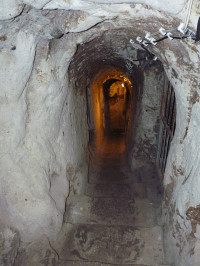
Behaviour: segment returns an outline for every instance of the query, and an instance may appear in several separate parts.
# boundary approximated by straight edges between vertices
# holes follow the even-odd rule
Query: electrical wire
[[[160,31],[158,31],[151,34],[152,37],[159,35],[160,35]],[[177,31],[177,28],[173,28],[169,30],[166,31],[168,32],[172,32]]]
[[[154,41],[157,43],[164,40],[168,38],[167,34],[166,36],[163,37],[157,40]],[[151,43],[150,43],[148,44],[153,44]]]
[[[191,35],[177,36],[175,36],[171,35],[171,38],[174,39],[181,39],[179,40],[187,38]],[[156,42],[156,44],[168,38],[167,34],[166,36],[163,37],[159,39],[154,41],[155,44]],[[151,42],[145,42],[147,45],[152,44],[154,43]]]
[[[132,60],[129,60],[132,62],[135,61],[133,62],[146,60],[149,58],[145,57],[144,58]]]
[[[131,60],[129,61],[133,62],[147,60],[153,60],[155,57],[155,55],[148,50],[143,43],[142,45],[141,43],[141,46],[147,53],[149,55],[143,58]],[[171,38],[176,39],[180,39],[178,40],[184,39],[189,37],[189,35],[181,36],[173,36],[172,34]],[[168,38],[168,36],[167,35],[159,39],[154,41],[156,43],[160,42]],[[151,42],[146,42],[147,45],[152,44]],[[200,18],[199,20],[199,26],[200,24]]]
[[[194,41],[196,42],[200,40],[200,17],[199,17],[197,25],[197,28],[195,38],[194,35],[190,30],[187,30],[187,32],[185,28],[186,33],[189,31],[189,35],[180,36],[176,36],[170,35],[172,41],[172,39],[175,39],[180,40],[188,38],[190,38]],[[129,59],[130,62],[133,62],[147,60],[157,60],[154,58],[156,58],[154,54],[149,51],[145,46],[144,44],[141,44],[141,46],[147,53],[149,55],[143,58],[131,60]],[[153,43],[154,41],[154,45],[170,37],[167,36],[169,35],[165,35],[165,36],[159,39],[155,40],[152,42],[148,42],[144,40],[146,39],[144,38],[141,40],[145,41],[145,44],[148,45],[153,45]],[[194,0],[192,0],[189,2],[188,9],[188,13],[186,23],[185,25],[188,24],[190,14],[193,1]],[[156,34],[161,32],[155,32],[157,33],[151,34],[151,36],[155,36],[158,35]]]
[[[145,60],[153,60],[155,57],[155,55],[148,50],[142,43],[141,46],[146,51],[148,55],[143,58],[135,59],[131,59],[133,60],[129,59],[130,62],[137,62]]]
[[[194,0],[189,0],[187,9],[187,13],[184,25],[184,28],[183,28],[186,32],[188,25],[190,16],[193,3]]]
[[[187,13],[184,24],[183,29],[184,33],[187,33],[187,29],[191,13],[191,11],[193,3],[194,0],[189,0],[188,2],[187,9]],[[151,36],[154,37],[160,34],[160,31],[159,31],[152,33]],[[177,30],[177,28],[172,28],[171,30],[167,30],[167,32],[173,32]],[[173,39],[178,39],[180,38],[175,36],[174,35]],[[156,43],[164,39],[162,37],[161,40],[154,41],[156,42]],[[187,37],[183,37],[181,38],[180,39],[188,38]],[[151,44],[147,42],[146,44]],[[199,41],[200,37],[199,35],[199,39],[198,39]],[[168,37],[164,38],[165,39]],[[200,35],[200,33],[198,34]],[[200,24],[200,21],[199,22]],[[199,26],[200,28],[200,25]]]

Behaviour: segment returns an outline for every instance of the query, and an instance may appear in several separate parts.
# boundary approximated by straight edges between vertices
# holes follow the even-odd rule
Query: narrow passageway
[[[99,265],[136,265],[167,265],[164,253],[162,238],[162,228],[160,224],[159,209],[162,195],[160,190],[159,181],[154,165],[150,165],[136,171],[131,171],[126,161],[124,135],[111,135],[106,137],[102,144],[102,148],[98,153],[94,154],[90,161],[90,167],[89,178],[86,191],[84,196],[74,197],[68,209],[68,214],[65,221],[73,225],[67,240],[68,244],[68,248],[62,252],[62,256],[69,259],[66,265]]]
[[[164,252],[162,229],[160,218],[160,206],[162,199],[162,193],[160,180],[157,173],[156,166],[152,163],[147,163],[140,167],[132,170],[128,162],[127,135],[126,121],[121,125],[118,121],[123,120],[124,108],[117,107],[117,111],[109,102],[114,95],[115,99],[114,104],[124,106],[124,103],[128,106],[126,101],[127,93],[117,89],[119,85],[123,90],[123,83],[118,81],[115,83],[110,81],[109,88],[113,88],[105,93],[108,98],[104,98],[104,109],[109,113],[104,113],[103,121],[108,120],[110,125],[103,124],[103,128],[101,134],[92,134],[89,147],[89,174],[84,195],[76,195],[72,197],[66,211],[65,223],[70,224],[70,228],[66,243],[66,248],[61,251],[61,261],[63,261],[63,265],[90,266],[111,265],[168,265]],[[123,96],[117,102],[117,95]],[[114,91],[118,90],[118,94]]]

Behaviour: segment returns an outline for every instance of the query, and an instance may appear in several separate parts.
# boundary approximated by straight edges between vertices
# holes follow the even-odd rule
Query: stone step
[[[93,262],[93,266],[108,264],[117,265],[132,265],[136,264],[143,265],[162,265],[166,263],[164,255],[162,240],[162,232],[161,227],[157,226],[150,228],[141,228],[129,226],[116,226],[94,225],[78,224],[76,225],[72,225],[70,230],[67,235],[66,241],[64,247],[60,253],[59,256],[61,260],[81,261],[81,264],[76,263],[71,265],[82,266],[91,265],[90,261]],[[101,264],[94,264],[94,262],[99,263]]]
[[[70,200],[66,208],[66,214],[64,220],[67,223],[81,223],[92,224],[123,225],[140,226],[151,227],[156,224],[155,214],[155,210],[151,203],[148,199],[143,199],[135,198],[137,199],[117,198],[93,198],[85,196],[73,196]]]
[[[74,260],[75,261],[63,261],[59,262],[59,266],[113,266],[118,264],[113,264],[97,262],[91,262],[87,261],[87,262],[82,261],[78,261]],[[168,264],[158,264],[150,265],[144,264],[146,265],[142,264],[120,264],[120,266],[171,266]]]
[[[147,195],[146,187],[141,183],[135,183],[134,185],[132,184],[87,184],[86,190],[85,193],[88,196],[96,198],[101,197],[112,197],[119,198],[117,197],[131,198],[145,198]]]
[[[114,183],[119,184],[123,183],[126,184],[131,183],[131,179],[129,177],[119,170],[115,169],[117,170],[114,171],[110,169],[106,169],[96,172],[90,172],[89,175],[89,183],[94,184],[109,184]]]
[[[105,164],[101,166],[94,164],[89,170],[89,183],[92,184],[113,184],[111,183],[118,184],[127,184],[142,183],[141,177],[139,174],[138,170],[132,171],[131,170],[126,168],[119,164],[113,164],[105,165]]]
[[[105,158],[101,160],[99,160],[99,158],[95,158],[97,159],[92,162],[90,162],[89,169],[89,183],[94,184],[108,184],[114,183],[118,184],[125,183],[123,184],[131,183],[135,183],[135,181],[139,178],[138,174],[140,174],[137,169],[133,171],[127,166],[127,161],[125,164],[122,159],[121,161],[118,157],[118,159]]]
[[[147,189],[147,196],[154,204],[155,205],[159,206],[162,201],[163,193],[163,189],[161,185],[161,181],[159,178],[156,166],[154,165],[156,164],[148,164],[138,169],[138,173],[137,176],[141,183],[146,185]]]

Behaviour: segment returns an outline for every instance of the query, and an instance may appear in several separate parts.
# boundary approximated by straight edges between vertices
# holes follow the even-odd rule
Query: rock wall
[[[136,122],[137,128],[132,129],[137,132],[133,143],[132,156],[132,166],[134,169],[142,166],[147,163],[154,162],[156,161],[157,145],[157,140],[159,128],[160,116],[160,112],[164,82],[164,71],[162,65],[159,63],[152,63],[152,65],[142,66],[141,67],[143,70],[143,85],[138,94],[138,103],[139,101],[138,107],[136,111],[136,115],[137,119]]]
[[[22,17],[18,23],[13,23],[14,29],[14,35],[4,33],[5,39],[2,43],[3,49],[1,55],[1,97],[1,208],[1,222],[19,229],[23,241],[30,241],[44,234],[51,238],[56,236],[61,227],[65,209],[66,199],[69,193],[69,183],[80,191],[80,186],[76,185],[77,180],[87,175],[86,154],[87,140],[86,107],[85,98],[69,84],[67,73],[71,57],[76,49],[76,42],[65,39],[51,40],[37,36],[38,32],[32,34],[33,26],[28,33],[26,26],[19,28],[24,22]],[[30,27],[37,15],[36,11],[29,16]],[[34,25],[35,29],[40,25]]]
[[[166,169],[164,183],[165,188],[164,217],[166,228],[166,237],[168,246],[171,245],[171,249],[170,257],[172,254],[176,265],[199,265],[200,262],[199,257],[199,221],[198,210],[200,198],[199,197],[199,177],[200,173],[199,164],[199,136],[198,138],[199,130],[198,126],[199,122],[199,94],[198,89],[199,85],[199,76],[198,72],[199,67],[195,63],[195,58],[192,59],[191,50],[188,54],[188,65],[184,62],[187,57],[180,57],[174,61],[173,68],[171,66],[168,70],[169,76],[175,88],[177,103],[177,124],[174,138],[172,142]],[[196,57],[199,52],[193,54]],[[175,52],[170,55],[175,56]]]
[[[1,145],[0,149],[1,165],[0,193],[1,207],[1,223],[17,228],[23,241],[32,241],[44,234],[51,239],[55,237],[60,229],[70,185],[72,193],[81,193],[87,170],[87,162],[86,149],[88,138],[87,128],[85,90],[88,81],[104,65],[119,65],[128,72],[127,59],[135,58],[135,49],[142,48],[136,43],[131,49],[129,42],[130,38],[135,40],[137,36],[143,36],[148,32],[155,32],[161,27],[170,30],[177,27],[187,14],[186,1],[142,1],[138,2],[108,1],[75,1],[39,1],[1,0],[0,15],[1,22],[0,29],[0,102]],[[163,219],[166,229],[166,245],[169,256],[178,266],[199,265],[199,242],[200,238],[199,217],[200,194],[199,177],[199,110],[199,67],[200,47],[199,43],[193,44],[186,40],[172,40],[167,39],[156,46],[149,46],[149,50],[155,54],[162,62],[168,77],[175,89],[177,106],[177,127],[170,151],[164,180],[165,196],[163,207]],[[195,31],[198,17],[199,3],[194,0],[189,21],[190,28]],[[79,56],[73,60],[81,47],[83,48]],[[83,44],[88,44],[89,49],[85,49]]]

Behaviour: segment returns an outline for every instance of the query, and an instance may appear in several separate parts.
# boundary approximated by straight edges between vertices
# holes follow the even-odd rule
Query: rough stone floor
[[[90,163],[89,178],[86,190],[84,196],[74,196],[71,200],[66,212],[65,223],[70,223],[70,229],[66,241],[66,247],[62,250],[60,255],[61,265],[73,266],[81,266],[128,265],[141,266],[148,265],[155,266],[168,265],[164,253],[162,237],[162,228],[160,224],[160,206],[162,195],[155,167],[150,165],[131,172],[126,161],[125,155],[123,155],[124,141],[122,137],[113,137],[104,141],[100,147],[99,154],[93,155]]]

